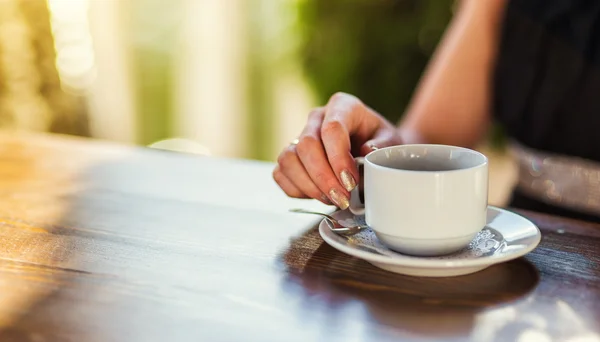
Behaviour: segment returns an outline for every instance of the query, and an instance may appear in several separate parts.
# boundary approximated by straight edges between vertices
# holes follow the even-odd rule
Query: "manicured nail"
[[[349,202],[348,198],[337,190],[336,189],[332,189],[329,191],[329,195],[331,199],[339,208],[343,210],[348,208],[349,206]]]
[[[342,183],[346,190],[348,191],[352,191],[356,186],[356,182],[352,175],[351,175],[349,171],[345,170],[341,172],[341,177]]]

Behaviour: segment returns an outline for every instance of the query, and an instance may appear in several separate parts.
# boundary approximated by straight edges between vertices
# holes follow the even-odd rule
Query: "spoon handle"
[[[295,208],[297,209],[290,209],[291,212],[309,214],[318,215],[326,218],[335,222],[337,222],[338,221],[331,216],[323,213],[311,211],[303,209]]]
[[[337,234],[347,236],[354,235],[358,233],[362,230],[369,227],[365,225],[347,226],[341,225],[336,219],[329,215],[323,213],[311,211],[303,209],[290,209],[291,212],[308,214],[312,214],[321,216],[325,218],[324,222],[325,221],[330,230]]]

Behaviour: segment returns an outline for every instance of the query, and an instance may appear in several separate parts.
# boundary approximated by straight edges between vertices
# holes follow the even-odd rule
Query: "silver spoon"
[[[348,236],[350,235],[354,235],[358,233],[362,230],[368,228],[368,225],[344,226],[339,223],[336,219],[329,215],[322,213],[297,208],[295,209],[290,209],[291,212],[318,215],[324,217],[326,222],[331,230],[335,233]]]

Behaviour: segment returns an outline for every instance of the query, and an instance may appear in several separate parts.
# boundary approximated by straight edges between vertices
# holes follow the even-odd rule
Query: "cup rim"
[[[479,168],[486,167],[489,162],[488,157],[484,154],[475,150],[459,146],[440,144],[403,144],[399,145],[389,146],[373,150],[364,157],[364,162],[369,164],[374,168],[386,171],[395,172],[417,174],[443,174],[458,173]],[[407,148],[409,147],[421,147],[450,148],[454,150],[460,150],[483,157],[482,162],[470,167],[448,170],[438,170],[434,171],[424,170],[410,170],[393,168],[377,164],[370,160],[369,158],[375,154],[383,152],[387,150],[402,148]]]

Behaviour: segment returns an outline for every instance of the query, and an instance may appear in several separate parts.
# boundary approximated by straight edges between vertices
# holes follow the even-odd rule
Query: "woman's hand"
[[[283,150],[278,159],[278,164],[273,172],[273,178],[288,196],[298,198],[314,198],[326,204],[334,204],[343,210],[349,206],[349,193],[359,182],[359,173],[352,155],[365,155],[375,148],[401,144],[402,142],[397,128],[354,96],[343,93],[337,93],[331,97],[326,106],[314,109],[309,115],[308,121],[297,141]]]

